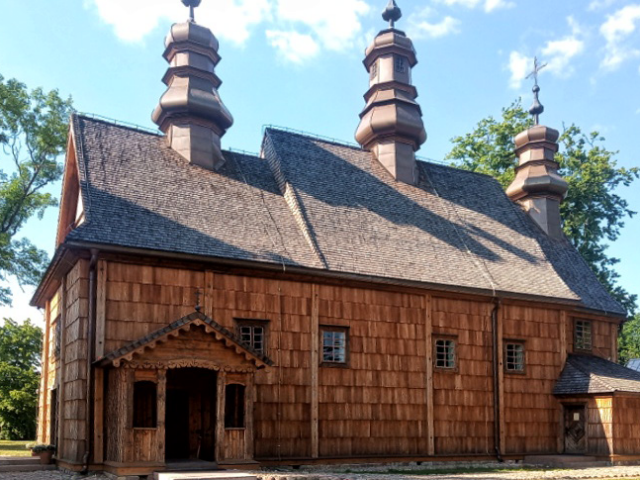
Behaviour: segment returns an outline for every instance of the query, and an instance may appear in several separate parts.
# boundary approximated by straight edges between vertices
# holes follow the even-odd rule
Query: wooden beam
[[[252,460],[254,455],[254,441],[255,437],[254,430],[254,396],[255,392],[254,377],[255,373],[246,374],[247,380],[245,388],[245,427],[244,450],[244,460]]]
[[[311,360],[310,365],[311,379],[310,383],[311,393],[311,458],[319,458],[319,417],[318,384],[319,356],[319,346],[320,342],[319,333],[319,288],[317,284],[312,284],[311,313]]]
[[[618,336],[619,326],[616,324],[611,324],[610,329],[611,327],[611,358],[613,362],[618,362]]]
[[[95,464],[101,464],[104,460],[104,376],[104,369],[100,368],[96,368],[94,372],[94,431],[93,454],[93,460]]]
[[[499,436],[500,446],[503,454],[506,453],[506,429],[504,383],[504,344],[503,340],[504,334],[504,308],[499,308],[497,315],[497,339],[498,345],[496,346],[498,355],[498,377],[499,413]]]
[[[66,347],[67,343],[66,336],[67,310],[67,299],[66,284],[67,278],[65,274],[61,281],[59,306],[60,314],[59,323],[60,321],[60,348],[58,378],[58,433],[57,454],[60,458],[64,458],[66,442],[64,440],[65,411],[64,407],[65,403],[66,365]]]
[[[216,411],[216,456],[215,461],[219,462],[226,459],[224,458],[225,430],[225,399],[226,373],[223,371],[219,371],[217,377],[217,388]]]
[[[560,313],[560,333],[559,337],[560,341],[560,346],[559,351],[560,357],[558,375],[560,374],[564,367],[567,357],[567,335],[568,315],[567,311],[563,310]]]
[[[213,318],[213,311],[214,307],[213,300],[214,276],[214,272],[208,269],[205,273],[205,283],[203,295],[204,299],[203,305],[204,309],[204,314],[212,318]]]
[[[433,368],[433,347],[432,332],[433,328],[432,323],[432,299],[431,295],[424,295],[425,325],[425,357],[426,365],[425,388],[426,402],[427,448],[427,455],[431,456],[435,454],[434,412]]]
[[[42,374],[40,398],[41,409],[40,412],[40,437],[43,443],[51,443],[47,437],[50,430],[48,427],[52,405],[50,405],[49,390],[49,367],[51,359],[49,357],[50,336],[51,322],[51,300],[46,302],[45,319],[45,329],[43,338],[42,353]]]
[[[157,438],[158,460],[160,462],[166,462],[165,453],[165,424],[166,412],[167,370],[161,369],[158,372],[157,397]]]
[[[96,321],[95,344],[95,358],[99,359],[104,356],[106,328],[106,309],[107,287],[107,266],[108,264],[106,260],[99,260],[97,267],[96,303]]]

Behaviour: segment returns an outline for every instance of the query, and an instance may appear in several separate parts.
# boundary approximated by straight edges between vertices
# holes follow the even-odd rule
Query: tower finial
[[[384,20],[389,22],[390,28],[393,29],[395,24],[402,16],[401,9],[397,5],[395,0],[389,0],[388,4],[384,11],[383,10],[382,16]]]
[[[182,0],[182,3],[186,6],[190,8],[190,13],[189,22],[195,23],[195,8],[199,6],[201,2],[201,0]]]
[[[532,89],[534,96],[534,100],[532,105],[529,110],[529,113],[533,116],[534,120],[534,125],[539,125],[539,115],[544,112],[544,106],[540,102],[538,96],[540,89],[538,82],[538,73],[548,64],[539,64],[537,57],[534,57],[534,70],[526,77],[527,79],[533,77],[534,79],[534,85]]]

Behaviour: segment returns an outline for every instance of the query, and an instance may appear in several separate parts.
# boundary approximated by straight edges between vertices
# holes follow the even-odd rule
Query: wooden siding
[[[361,287],[329,285],[235,275],[207,271],[123,263],[102,259],[98,265],[97,340],[98,353],[106,354],[144,336],[194,311],[197,290],[203,290],[203,313],[233,331],[236,319],[257,319],[269,321],[266,353],[276,364],[256,373],[253,412],[254,443],[219,453],[224,457],[289,458],[494,454],[491,310],[495,307],[492,299],[431,292],[382,290]],[[523,375],[500,373],[503,422],[500,427],[504,453],[549,453],[557,451],[559,403],[550,393],[563,365],[562,351],[572,352],[574,315],[557,309],[520,302],[505,302],[499,309],[499,338],[525,341],[527,369]],[[68,275],[65,285],[64,340],[63,413],[61,453],[65,460],[80,462],[84,451],[86,355],[88,300],[88,262],[81,259]],[[105,420],[105,461],[128,462],[137,445],[153,444],[152,434],[127,428],[129,404],[117,403],[131,398],[117,368],[108,371],[104,400]],[[185,335],[145,353],[145,361],[163,361],[201,349],[203,357],[218,356],[225,361],[233,361],[208,338],[196,339],[192,335],[206,335],[197,328]],[[349,327],[349,367],[322,367],[321,326]],[[442,334],[457,341],[457,368],[451,373],[433,367],[432,340]],[[612,323],[593,318],[594,353],[610,359],[614,347]],[[143,452],[142,458],[161,462],[163,451],[154,456]],[[155,438],[155,443],[164,448],[163,439]]]
[[[588,399],[587,410],[587,450],[589,454],[605,455],[609,455],[613,453],[613,399],[610,397],[597,397]]]
[[[636,396],[614,396],[613,420],[614,453],[618,455],[640,455],[640,428],[639,424],[640,414],[640,397]]]

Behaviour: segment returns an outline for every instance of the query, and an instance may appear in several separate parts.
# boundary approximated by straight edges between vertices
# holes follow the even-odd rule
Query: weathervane
[[[534,85],[532,89],[534,96],[534,101],[530,109],[529,108],[529,113],[533,116],[534,120],[534,125],[539,125],[539,115],[544,112],[544,106],[540,102],[538,97],[540,90],[538,83],[538,73],[548,64],[539,64],[537,57],[534,57],[534,69],[526,78],[528,79],[532,77],[534,78]]]
[[[382,14],[383,20],[388,21],[391,29],[394,29],[395,22],[396,22],[402,17],[402,13],[400,8],[396,4],[395,0],[389,0],[389,2]]]
[[[182,3],[186,6],[190,8],[190,13],[189,22],[194,23],[195,23],[195,8],[199,6],[201,2],[201,0],[182,0]]]

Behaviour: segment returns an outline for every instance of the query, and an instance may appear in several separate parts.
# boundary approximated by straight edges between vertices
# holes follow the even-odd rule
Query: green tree
[[[640,358],[640,314],[636,314],[634,318],[629,320],[623,325],[619,338],[619,359],[620,363],[625,365],[631,359]]]
[[[4,325],[0,327],[0,438],[12,440],[25,439],[31,439],[35,438],[37,404],[38,400],[37,394],[39,382],[40,353],[42,346],[42,330],[27,320],[22,325],[10,319],[4,319]]]
[[[608,150],[602,145],[605,140],[597,131],[586,135],[574,124],[564,128],[559,139],[560,149],[556,157],[560,167],[560,173],[569,184],[568,194],[561,207],[564,232],[589,264],[602,283],[631,315],[637,309],[637,296],[629,293],[617,283],[619,276],[614,267],[620,260],[607,255],[608,243],[617,240],[625,220],[635,214],[629,207],[627,201],[616,193],[617,187],[628,186],[640,176],[640,169],[617,167],[615,157],[618,152]],[[506,188],[513,180],[517,163],[514,151],[514,136],[533,125],[528,113],[522,108],[521,101],[517,100],[502,110],[502,118],[488,117],[480,121],[472,132],[452,139],[453,148],[446,158],[461,168],[492,175]]]
[[[72,108],[72,99],[61,99],[57,90],[46,92],[39,88],[29,91],[24,84],[14,79],[6,81],[0,74],[0,143],[3,153],[11,161],[2,163],[0,170],[0,281],[5,282],[9,276],[15,277],[21,285],[33,285],[38,283],[48,260],[46,253],[38,249],[27,239],[15,239],[16,235],[27,220],[35,215],[41,218],[47,207],[58,205],[56,199],[44,188],[61,177],[62,167],[58,159],[66,148],[68,118]],[[8,304],[11,300],[10,288],[0,286],[0,304]]]

